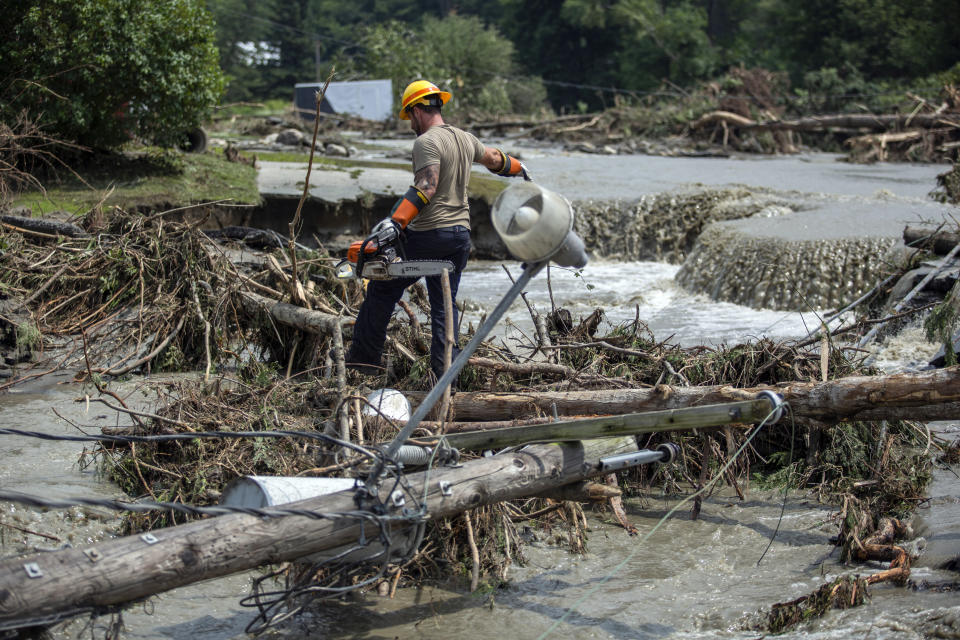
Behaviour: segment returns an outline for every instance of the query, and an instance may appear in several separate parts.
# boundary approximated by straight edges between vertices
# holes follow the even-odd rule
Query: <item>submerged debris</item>
[[[768,617],[766,628],[770,633],[781,633],[803,622],[822,616],[831,609],[846,609],[862,605],[868,596],[866,579],[855,576],[843,576],[823,585],[810,595],[803,596],[792,601],[773,605]]]

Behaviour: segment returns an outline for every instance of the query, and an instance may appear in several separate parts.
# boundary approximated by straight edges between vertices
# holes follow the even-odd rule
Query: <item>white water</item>
[[[526,300],[542,315],[551,312],[551,287],[554,306],[570,310],[575,322],[586,317],[598,308],[604,310],[606,320],[597,333],[601,336],[613,327],[638,319],[647,324],[656,339],[687,346],[733,344],[763,336],[778,339],[802,337],[819,324],[815,310],[805,313],[759,310],[728,303],[711,301],[707,296],[690,294],[677,286],[673,279],[679,266],[652,262],[621,262],[593,260],[581,271],[551,267],[549,277],[542,271],[526,289]],[[515,279],[519,276],[519,265],[507,262],[472,261],[462,276],[458,298],[465,306],[464,323],[471,322],[477,327],[484,310],[492,309],[512,283],[501,265],[506,265]],[[502,327],[494,332],[508,339],[520,332],[532,337],[532,321],[524,300],[518,299],[509,309]]]

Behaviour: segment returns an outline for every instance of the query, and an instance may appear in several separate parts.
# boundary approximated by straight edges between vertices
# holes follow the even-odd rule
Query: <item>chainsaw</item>
[[[402,246],[398,241],[400,237],[400,227],[394,220],[387,219],[377,224],[364,240],[352,243],[348,249],[347,258],[336,265],[336,276],[341,279],[353,278],[375,280],[386,280],[398,278],[440,275],[444,269],[451,273],[455,267],[449,260],[406,260]]]

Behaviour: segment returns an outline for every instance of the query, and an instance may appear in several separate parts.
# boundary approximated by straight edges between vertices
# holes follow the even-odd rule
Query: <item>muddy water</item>
[[[84,446],[69,442],[54,442],[18,436],[1,436],[0,441],[0,486],[6,489],[53,498],[64,498],[77,495],[104,498],[120,498],[120,492],[100,477],[95,464],[81,465],[79,460]],[[68,421],[85,424],[114,424],[117,414],[100,405],[74,401],[84,397],[83,389],[67,383],[69,376],[50,376],[40,381],[15,388],[0,398],[0,425],[6,428],[35,431],[56,435],[75,435],[79,432]],[[43,512],[3,502],[0,517],[0,541],[3,554],[58,548],[68,544],[77,545],[93,542],[107,534],[119,521],[111,512],[92,508],[74,508],[65,512],[55,511]],[[53,413],[52,407],[56,407],[63,419]]]
[[[715,497],[705,501],[699,521],[691,522],[686,507],[645,541],[641,539],[676,502],[654,498],[628,505],[629,516],[641,532],[639,538],[630,538],[620,529],[593,517],[588,554],[574,557],[540,539],[528,544],[528,566],[511,571],[509,587],[473,596],[438,587],[400,593],[394,600],[367,597],[361,604],[334,607],[312,621],[313,629],[347,637],[368,638],[411,637],[437,639],[454,637],[565,638],[756,638],[759,634],[749,629],[762,619],[758,613],[772,604],[804,595],[849,570],[836,562],[836,549],[827,542],[836,529],[829,519],[831,510],[791,494],[780,522],[781,494],[753,491],[742,504],[734,497]],[[869,605],[856,610],[833,614],[784,638],[815,637],[830,638],[867,637],[918,638],[914,628],[937,618],[942,609],[954,620],[960,619],[956,594],[921,593],[878,586]],[[914,574],[931,580],[950,579],[945,573],[918,566]],[[960,626],[950,621],[941,637],[960,637]],[[781,527],[769,552],[763,553],[779,522]],[[292,632],[287,637],[307,637],[305,628],[301,635]]]
[[[451,586],[399,591],[393,600],[366,595],[353,602],[337,603],[270,637],[434,638],[499,636],[505,638],[756,638],[760,633],[748,631],[758,609],[808,593],[823,581],[847,570],[837,564],[835,549],[827,543],[836,528],[828,521],[832,510],[795,493],[787,497],[780,531],[762,563],[757,563],[780,518],[781,495],[753,490],[745,503],[721,494],[706,501],[699,521],[690,522],[687,508],[642,541],[677,499],[654,495],[626,506],[642,537],[633,539],[601,517],[591,515],[588,553],[575,557],[534,531],[529,532],[528,566],[511,568],[509,586],[489,593],[469,594]],[[892,202],[906,213],[919,204],[942,167],[840,165],[830,156],[754,160],[678,159],[557,155],[531,149],[541,183],[570,197],[631,198],[693,182],[720,184],[744,183],[766,188],[787,189]],[[809,314],[765,311],[710,300],[683,291],[672,281],[679,267],[649,262],[600,262],[579,273],[552,268],[550,280],[554,302],[581,317],[602,306],[610,326],[639,317],[660,338],[687,344],[734,342],[764,335],[776,338],[804,335],[816,320]],[[124,614],[128,637],[147,640],[191,637],[201,640],[240,638],[252,615],[237,603],[248,592],[249,574],[174,590]],[[786,637],[875,638],[960,637],[960,610],[955,593],[914,592],[878,586],[868,606],[836,613]],[[41,443],[7,436],[0,440],[3,456],[0,479],[3,486],[33,493],[117,497],[117,489],[76,464],[82,445]],[[0,397],[1,424],[64,433],[75,429],[51,412],[53,406],[69,418],[86,425],[117,424],[118,418],[101,406],[75,402],[82,388],[45,383]],[[87,511],[36,513],[4,504],[0,520],[53,538],[3,528],[3,554],[91,541],[111,534],[116,522],[111,516]],[[930,555],[917,561],[915,579],[952,580],[957,575],[936,568],[943,559],[957,554],[960,537],[960,483],[952,473],[938,470],[929,505],[916,519],[920,531],[930,542]],[[477,323],[484,309],[489,310],[511,284],[498,263],[474,263],[462,279],[461,298],[467,306],[465,322]],[[916,333],[904,343],[889,346],[880,361],[893,368],[922,363],[929,348]],[[549,309],[551,292],[543,274],[530,286],[528,299],[542,312]],[[512,331],[530,332],[529,313],[520,302],[507,314],[515,328],[499,333],[508,342]],[[55,632],[58,638],[76,638],[81,625],[74,623]],[[953,439],[960,434],[956,422],[936,425]]]

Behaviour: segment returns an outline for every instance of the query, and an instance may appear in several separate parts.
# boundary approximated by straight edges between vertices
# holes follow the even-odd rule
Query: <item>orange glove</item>
[[[502,161],[502,165],[498,170],[490,169],[491,172],[501,176],[510,177],[522,175],[525,180],[531,180],[525,166],[521,161],[506,154],[500,149],[495,150],[501,155]]]
[[[394,206],[391,212],[391,218],[399,224],[401,229],[405,229],[410,222],[417,216],[424,206],[428,204],[429,200],[425,194],[414,186],[411,186],[402,198],[400,198]]]
[[[385,218],[373,227],[369,236],[365,240],[353,242],[348,249],[347,258],[350,263],[358,264],[362,251],[365,259],[388,247],[393,246],[400,237],[402,226],[393,218]]]

